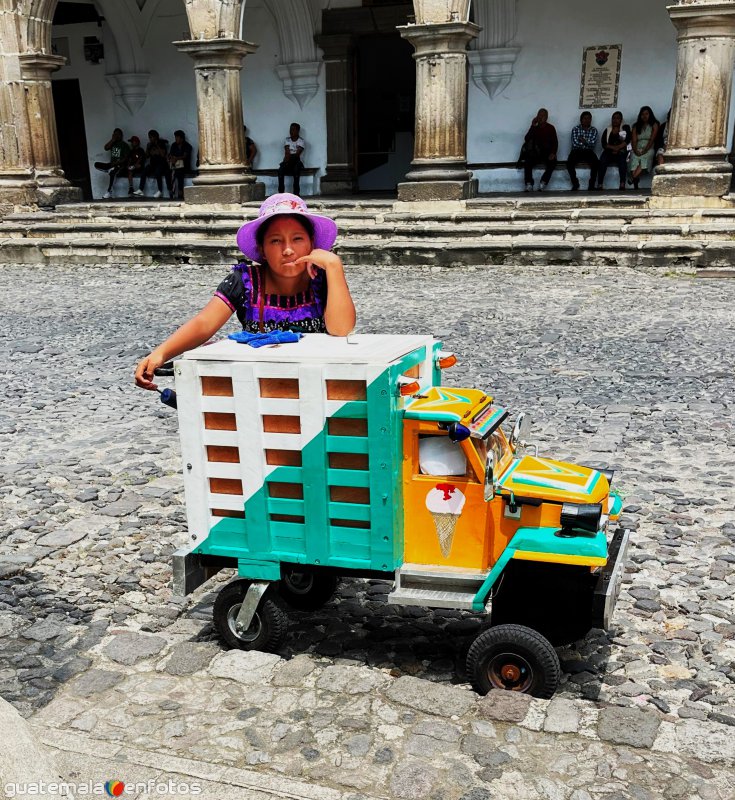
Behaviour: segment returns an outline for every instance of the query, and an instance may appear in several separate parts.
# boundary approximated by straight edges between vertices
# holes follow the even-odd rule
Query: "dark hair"
[[[649,115],[649,119],[648,123],[653,129],[653,126],[659,124],[652,109],[649,106],[643,105],[640,110],[635,125],[635,130],[639,136],[642,132],[644,124],[642,120],[642,115],[644,111],[648,111]]]
[[[152,129],[148,131],[148,136],[155,136],[156,138],[160,138],[158,131],[154,129]]]
[[[580,115],[580,124],[584,117],[589,116],[591,119],[592,117],[592,113],[589,111],[583,111]]]
[[[293,122],[292,122],[289,127],[296,127],[299,131],[301,127],[299,123]]]
[[[260,225],[256,233],[256,242],[258,247],[262,248],[267,231],[275,220],[283,217],[294,219],[302,225],[306,231],[312,243],[314,239],[314,224],[306,217],[299,214],[278,214],[273,216],[268,220]]]
[[[123,132],[121,128],[117,127],[113,130],[113,133],[119,133],[123,136]]]
[[[184,139],[186,139],[185,131],[181,130],[177,130],[175,131],[174,132],[174,137],[179,136],[180,136]]]

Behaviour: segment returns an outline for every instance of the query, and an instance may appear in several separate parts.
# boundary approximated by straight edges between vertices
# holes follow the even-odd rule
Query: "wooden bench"
[[[317,194],[316,177],[319,171],[319,168],[313,167],[303,167],[300,174],[302,178],[306,177],[312,179],[312,194]],[[263,177],[278,177],[278,168],[268,168],[266,169],[253,169],[252,171],[256,176]]]

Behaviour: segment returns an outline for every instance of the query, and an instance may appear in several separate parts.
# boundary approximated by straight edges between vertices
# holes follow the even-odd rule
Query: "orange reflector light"
[[[445,369],[453,366],[457,363],[457,359],[456,355],[450,352],[440,351],[437,357],[437,366],[441,369]]]
[[[420,391],[420,385],[418,381],[403,377],[398,378],[399,394],[405,396],[416,394]]]

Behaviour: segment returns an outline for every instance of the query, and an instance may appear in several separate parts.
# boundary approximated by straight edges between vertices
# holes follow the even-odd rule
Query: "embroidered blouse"
[[[293,295],[264,294],[262,308],[262,331],[291,330],[304,333],[327,333],[323,315],[327,299],[327,284],[324,270],[318,270],[315,278],[311,279],[307,291]],[[256,265],[241,263],[234,266],[231,272],[219,285],[215,294],[235,312],[244,331],[256,333],[260,331],[260,303],[263,283],[260,268]]]

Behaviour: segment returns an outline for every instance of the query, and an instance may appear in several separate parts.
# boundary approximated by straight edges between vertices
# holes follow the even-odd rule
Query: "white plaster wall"
[[[79,79],[85,120],[85,128],[89,157],[89,164],[94,197],[101,197],[107,187],[108,178],[105,174],[94,169],[93,162],[99,160],[103,161],[109,158],[102,145],[109,140],[114,127],[119,126],[112,94],[105,80],[105,61],[93,65],[84,59],[83,42],[85,36],[94,36],[101,40],[103,39],[102,29],[94,23],[64,25],[53,29],[53,38],[67,38],[69,42],[69,51],[70,63],[53,74],[53,79]],[[123,128],[127,137],[133,133]]]
[[[302,194],[308,194],[319,191],[319,177],[324,174],[327,159],[326,146],[326,114],[325,69],[323,63],[319,75],[319,91],[302,110],[297,103],[284,95],[282,83],[275,70],[279,63],[280,47],[276,27],[270,14],[259,0],[248,0],[245,10],[243,35],[246,40],[259,44],[258,51],[246,59],[243,74],[243,98],[244,114],[250,137],[256,142],[259,152],[254,165],[256,169],[277,168],[283,157],[283,143],[288,134],[291,121],[301,124],[301,134],[306,146],[301,159],[306,167],[317,167],[320,171],[314,180],[302,176]],[[258,177],[265,182],[267,194],[277,191],[277,178]],[[291,191],[291,179],[286,177],[286,190]]]
[[[539,107],[547,107],[560,140],[559,158],[564,159],[570,150],[570,131],[580,118],[579,97],[583,48],[594,45],[623,43],[618,105],[628,123],[634,122],[641,105],[650,105],[659,119],[664,119],[669,108],[673,89],[676,58],[676,35],[666,10],[667,0],[618,0],[608,3],[590,3],[586,0],[566,0],[562,3],[552,3],[547,0],[517,0],[518,30],[514,44],[522,48],[515,64],[513,79],[507,88],[492,100],[469,80],[468,162],[503,162],[517,159],[525,132]],[[514,170],[476,171],[481,191],[520,190],[523,184],[522,171]],[[614,109],[590,109],[593,113],[593,123],[602,134]],[[556,172],[549,189],[570,187],[566,170]]]

